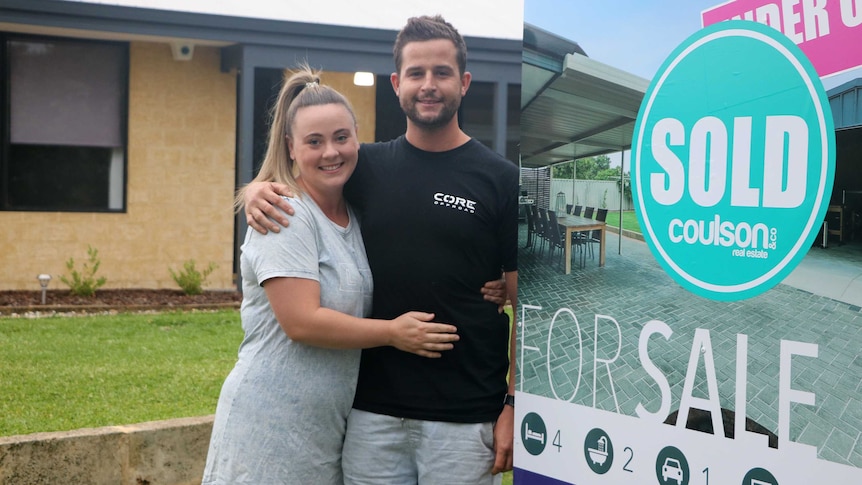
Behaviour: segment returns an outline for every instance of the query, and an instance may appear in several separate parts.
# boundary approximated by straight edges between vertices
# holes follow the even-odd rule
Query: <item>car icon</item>
[[[667,457],[662,468],[662,478],[665,483],[670,479],[673,479],[677,485],[681,485],[683,478],[683,472],[679,461],[676,459]]]

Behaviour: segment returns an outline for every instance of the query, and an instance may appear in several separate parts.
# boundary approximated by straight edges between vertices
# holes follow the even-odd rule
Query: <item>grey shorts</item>
[[[493,448],[493,423],[465,424],[405,419],[353,409],[349,416],[342,458],[345,485],[459,485],[495,485],[501,482],[502,474],[490,475],[495,456]]]

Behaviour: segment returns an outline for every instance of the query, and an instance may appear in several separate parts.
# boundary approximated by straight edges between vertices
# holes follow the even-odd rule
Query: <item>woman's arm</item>
[[[266,280],[263,285],[276,317],[284,331],[292,340],[320,347],[348,349],[390,346],[425,357],[438,358],[442,352],[453,348],[453,343],[459,339],[456,326],[431,322],[434,315],[420,312],[408,312],[392,320],[359,318],[320,306],[320,287],[318,282],[311,279],[278,277]]]

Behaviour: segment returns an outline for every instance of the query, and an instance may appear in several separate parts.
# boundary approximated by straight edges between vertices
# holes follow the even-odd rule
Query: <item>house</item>
[[[179,269],[186,260],[219,265],[207,282],[210,289],[233,289],[238,284],[238,244],[246,230],[244,215],[235,215],[232,206],[235,189],[251,180],[265,150],[268,111],[286,68],[305,60],[324,71],[324,80],[346,94],[358,112],[361,141],[389,140],[403,132],[405,122],[388,80],[393,68],[391,49],[397,30],[187,12],[61,0],[3,0],[0,4],[0,113],[0,247],[0,290],[39,288],[35,277],[43,272],[55,277],[50,288],[63,288],[58,277],[70,274],[64,263],[72,257],[78,270],[86,260],[89,245],[98,249],[99,275],[107,278],[106,288],[176,288],[168,268]],[[466,131],[517,164],[521,55],[520,38],[466,36],[473,83],[459,115]],[[370,72],[374,86],[355,85],[355,72]]]
[[[841,242],[858,241],[862,238],[862,76],[831,88],[827,93],[832,111],[836,133],[836,175],[827,220],[829,227],[829,235]]]

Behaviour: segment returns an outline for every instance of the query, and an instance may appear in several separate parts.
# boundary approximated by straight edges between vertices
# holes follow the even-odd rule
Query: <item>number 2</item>
[[[624,447],[624,452],[628,452],[629,453],[629,457],[625,464],[623,466],[623,470],[629,472],[633,472],[633,470],[628,468],[629,465],[633,458],[633,452],[632,448],[628,447]]]

